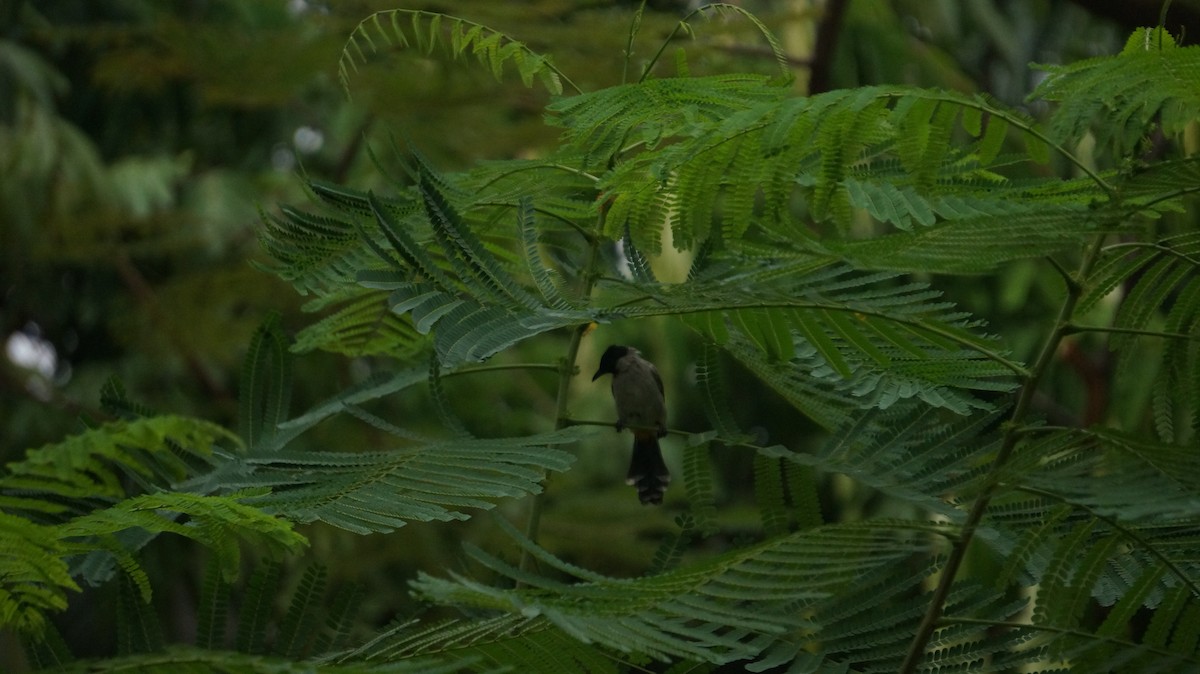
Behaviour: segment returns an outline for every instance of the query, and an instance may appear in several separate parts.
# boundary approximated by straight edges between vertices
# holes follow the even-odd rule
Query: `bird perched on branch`
[[[617,431],[627,427],[633,432],[634,442],[627,482],[637,488],[640,501],[644,504],[661,504],[670,476],[659,446],[659,438],[667,434],[665,397],[662,380],[655,366],[643,357],[636,348],[613,344],[602,355],[599,367],[592,379],[594,381],[604,374],[612,374],[611,388],[618,415]]]

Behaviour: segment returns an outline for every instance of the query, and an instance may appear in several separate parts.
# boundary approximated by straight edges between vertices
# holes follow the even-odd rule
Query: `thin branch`
[[[610,427],[619,430],[625,429],[660,432],[663,430],[656,426],[627,425],[621,426],[616,422],[596,420],[576,419],[565,417],[560,420],[562,427],[577,426],[593,426]],[[694,432],[677,429],[666,429],[667,434],[689,437],[696,435]],[[746,446],[758,447],[746,444]]]
[[[502,172],[484,183],[480,186],[480,190],[485,189],[506,178],[519,173],[532,170],[547,169],[553,169],[569,173],[598,183],[600,178],[586,171],[555,162],[550,163],[537,163],[516,167],[510,170]]]
[[[607,309],[620,309],[629,306],[637,305],[645,301],[653,302],[665,308],[671,307],[668,302],[660,297],[649,293],[644,294],[621,301],[612,305]],[[598,281],[634,287],[638,287],[638,282],[614,277],[603,276],[599,278]]]
[[[1078,169],[1084,173],[1104,191],[1110,198],[1116,196],[1116,189],[1106,181],[1089,166],[1064,147],[1055,143],[1033,125],[1026,123],[1014,115],[1007,116],[1007,121],[1054,149]],[[980,107],[985,111],[994,114],[992,108]]]
[[[1046,256],[1046,259],[1059,275],[1063,278],[1065,283],[1069,286],[1078,285],[1079,281],[1056,259],[1052,256]]]
[[[333,183],[346,184],[348,176],[365,143],[367,133],[376,119],[373,115],[368,115],[360,124],[358,128],[350,137],[350,141],[338,158],[332,176]]]
[[[1200,341],[1200,334],[1194,334],[1178,333],[1108,326],[1089,326],[1072,324],[1065,327],[1066,334],[1073,334],[1083,332],[1096,332],[1137,335],[1170,339],[1179,339],[1191,341]]]
[[[1181,197],[1189,194],[1193,194],[1200,191],[1200,186],[1195,187],[1181,188],[1176,191],[1163,195],[1142,203],[1131,204],[1129,209],[1132,214],[1162,202]]]
[[[530,370],[543,370],[557,373],[561,371],[561,366],[556,364],[544,363],[514,363],[512,364],[494,364],[477,366],[460,369],[439,374],[441,378],[446,378],[455,376],[511,370],[529,371]]]
[[[646,0],[642,0],[638,8],[633,15],[628,33],[626,47],[623,54],[623,61],[621,83],[624,84],[628,83],[628,74],[629,66],[633,56],[633,44],[636,36],[640,29],[646,5]]]
[[[939,621],[939,626],[946,626],[960,624],[982,625],[1018,629],[1025,629],[1077,637],[1083,640],[1096,641],[1118,645],[1124,648],[1140,649],[1167,657],[1177,658],[1184,654],[1126,640],[1109,637],[1099,637],[1094,633],[1086,632],[1074,629],[1050,625],[1019,622],[960,617],[944,618]]]
[[[591,330],[591,322],[577,325],[572,332],[567,351],[559,366],[559,381],[556,396],[555,429],[562,429],[568,425],[567,414],[571,379],[578,373],[577,359],[582,339]],[[588,259],[583,268],[580,278],[579,296],[583,298],[589,297],[596,283],[597,269],[601,259],[600,249],[601,241],[600,236],[593,236],[589,241]],[[537,543],[544,491],[534,496],[527,517],[525,535],[533,543]],[[521,555],[518,567],[523,571],[528,571],[534,560],[526,548]],[[605,213],[602,209],[596,221],[596,232],[603,232]]]
[[[667,48],[679,34],[681,30],[691,33],[692,29],[690,23],[695,17],[710,11],[718,12],[725,11],[732,11],[753,24],[770,45],[783,76],[789,76],[787,69],[787,57],[778,47],[774,37],[765,25],[744,8],[732,3],[715,2],[702,5],[693,10],[677,23],[669,35],[663,40],[655,54],[644,66],[638,81],[640,83],[646,80],[651,71]]]
[[[596,238],[595,234],[582,227],[573,221],[558,214],[535,206],[533,210],[538,213],[561,222],[577,233],[586,241],[590,243]],[[515,209],[519,207],[517,203],[501,201],[480,201],[472,203],[472,206],[489,206],[493,207]]]
[[[1067,432],[1078,432],[1084,430],[1078,427],[1059,425],[1037,425],[1033,426],[1024,426],[1014,429],[1017,433],[1024,435],[1032,435],[1040,433]]]
[[[971,542],[999,486],[999,479],[1003,469],[1012,455],[1021,436],[1019,429],[1025,426],[1025,420],[1042,378],[1047,372],[1066,333],[1071,318],[1082,294],[1081,287],[1069,285],[1057,318],[1040,351],[1019,394],[998,452],[989,469],[984,489],[972,506],[962,527],[960,540],[956,542],[948,558],[921,622],[914,636],[899,674],[913,674],[924,657],[926,648],[941,619],[957,575],[965,559]],[[1077,278],[1085,278],[1100,255],[1103,237],[1097,237],[1081,263]]]
[[[689,25],[688,21],[700,11],[700,9],[695,9],[677,23],[671,33],[663,40],[658,49],[648,62],[643,66],[642,73],[638,79],[638,83],[643,82],[649,74],[668,46],[676,37],[680,30]]]
[[[1120,248],[1149,248],[1170,255],[1177,257],[1188,262],[1194,266],[1200,267],[1200,260],[1168,246],[1165,246],[1160,243],[1136,242],[1123,242],[1110,245],[1104,248],[1104,252],[1108,252]]]

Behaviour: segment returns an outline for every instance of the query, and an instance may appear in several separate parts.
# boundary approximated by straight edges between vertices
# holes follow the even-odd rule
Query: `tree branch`
[[[989,469],[984,489],[972,506],[962,527],[960,538],[954,545],[944,567],[925,614],[915,634],[900,670],[900,674],[913,674],[924,657],[927,645],[940,622],[957,575],[965,559],[974,535],[1000,485],[999,478],[1003,468],[1011,457],[1021,436],[1021,431],[1041,380],[1048,370],[1058,348],[1069,328],[1071,318],[1082,294],[1080,286],[1068,284],[1067,294],[1060,308],[1059,314],[1036,359],[1021,390],[1003,438],[1002,445]],[[1103,235],[1094,241],[1085,255],[1076,278],[1085,278],[1098,258],[1103,244]]]

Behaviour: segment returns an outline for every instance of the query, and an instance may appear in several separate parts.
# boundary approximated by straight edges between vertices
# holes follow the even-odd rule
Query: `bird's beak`
[[[603,371],[598,369],[592,378],[593,382],[597,380],[598,378],[604,374],[604,372]]]

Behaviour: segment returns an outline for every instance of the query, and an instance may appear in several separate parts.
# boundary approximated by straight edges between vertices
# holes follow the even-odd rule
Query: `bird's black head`
[[[613,345],[608,347],[602,356],[600,362],[599,367],[591,380],[594,381],[604,374],[616,374],[616,362],[628,354],[631,350],[630,347],[619,345]]]

